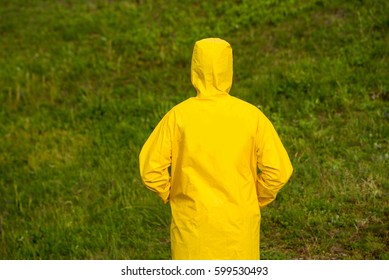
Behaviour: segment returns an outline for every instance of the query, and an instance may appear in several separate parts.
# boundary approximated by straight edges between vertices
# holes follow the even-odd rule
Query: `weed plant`
[[[183,1],[141,0],[90,0],[86,1],[2,0],[0,8],[0,259],[167,259],[171,258],[169,236],[170,208],[159,201],[158,197],[142,186],[138,170],[138,155],[141,147],[160,118],[174,105],[196,94],[190,83],[190,62],[194,41],[207,37],[221,37],[230,42],[234,52],[234,82],[231,94],[258,106],[272,121],[279,133],[294,165],[294,175],[273,204],[262,210],[261,245],[261,259],[389,259],[388,238],[389,82],[389,2],[385,0],[285,0]]]

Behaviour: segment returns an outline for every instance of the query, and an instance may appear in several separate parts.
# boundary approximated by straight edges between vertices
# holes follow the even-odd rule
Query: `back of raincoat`
[[[272,124],[257,107],[229,95],[232,82],[232,48],[225,40],[210,38],[196,42],[193,53],[191,71],[192,82],[197,92],[197,97],[190,98],[176,106],[165,115],[145,143],[140,154],[140,172],[144,185],[158,194],[165,203],[170,201],[172,214],[171,233],[172,259],[259,259],[260,209],[275,199],[277,193],[288,180],[292,173],[292,167],[288,156]],[[171,177],[168,170],[171,166]]]

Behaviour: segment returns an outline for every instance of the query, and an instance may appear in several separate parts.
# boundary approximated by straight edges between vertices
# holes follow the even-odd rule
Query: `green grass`
[[[142,145],[160,118],[175,104],[196,94],[190,83],[190,60],[194,41],[206,37],[222,37],[232,44],[234,52],[234,83],[231,94],[259,106],[275,125],[291,158],[295,169],[293,177],[274,203],[262,211],[261,259],[389,259],[389,211],[388,207],[389,115],[389,2],[384,0],[342,0],[190,1],[110,1],[96,0],[82,1],[8,0],[0,3],[0,259],[170,259],[169,231],[170,209],[142,185],[138,173],[138,155]]]

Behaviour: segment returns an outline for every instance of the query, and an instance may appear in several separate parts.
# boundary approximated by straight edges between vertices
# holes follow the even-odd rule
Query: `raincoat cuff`
[[[164,192],[158,193],[159,197],[162,199],[164,204],[168,203],[169,201],[170,191],[168,191]]]

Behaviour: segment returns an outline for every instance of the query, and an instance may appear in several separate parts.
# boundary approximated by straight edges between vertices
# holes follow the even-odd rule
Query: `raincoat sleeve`
[[[288,155],[278,135],[271,122],[261,113],[261,119],[257,134],[257,165],[260,171],[257,176],[257,191],[259,206],[263,207],[270,203],[275,199],[278,192],[286,183],[289,179],[293,171],[293,169]]]
[[[170,192],[170,179],[169,168],[171,164],[172,142],[172,129],[174,125],[174,117],[170,110],[159,123],[151,134],[141,150],[139,158],[140,172],[143,184],[149,189],[157,194],[162,199],[164,203],[168,203]]]

